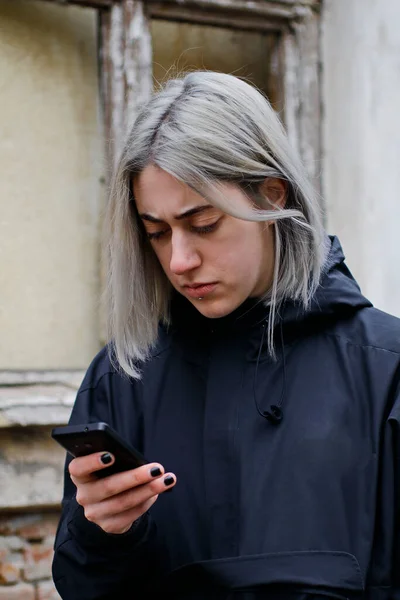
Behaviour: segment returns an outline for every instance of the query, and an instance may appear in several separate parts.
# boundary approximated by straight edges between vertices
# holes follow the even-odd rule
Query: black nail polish
[[[150,475],[153,477],[157,477],[161,475],[162,472],[160,468],[158,467],[153,467],[150,471]]]
[[[99,458],[101,458],[101,462],[106,465],[111,463],[112,461],[112,457],[110,453],[105,453]]]
[[[169,486],[173,484],[174,482],[174,478],[171,476],[167,476],[164,480],[164,484],[167,486]]]

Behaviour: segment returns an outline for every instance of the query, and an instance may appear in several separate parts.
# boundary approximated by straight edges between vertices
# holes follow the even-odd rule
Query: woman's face
[[[217,318],[228,315],[250,297],[260,297],[268,290],[272,282],[274,259],[273,229],[270,223],[258,223],[246,221],[233,217],[212,206],[188,186],[156,166],[148,165],[133,183],[137,209],[151,244],[166,275],[175,289],[184,296],[206,317]],[[234,202],[249,205],[249,201],[238,186],[231,184],[223,184],[223,189]]]

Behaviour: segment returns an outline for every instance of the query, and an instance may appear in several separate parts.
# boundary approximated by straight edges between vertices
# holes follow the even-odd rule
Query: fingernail
[[[153,477],[157,477],[161,475],[162,472],[160,468],[158,467],[153,467],[150,471],[150,475]]]
[[[169,486],[173,484],[174,482],[174,478],[171,476],[167,476],[164,480],[164,484],[167,486]]]
[[[100,458],[101,462],[106,465],[111,463],[113,459],[110,453],[104,453]]]

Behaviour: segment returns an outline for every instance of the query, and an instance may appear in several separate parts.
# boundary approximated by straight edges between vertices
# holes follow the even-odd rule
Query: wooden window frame
[[[105,134],[110,170],[118,157],[129,124],[134,120],[138,106],[150,96],[152,88],[152,43],[150,27],[150,19],[162,19],[170,21],[221,26],[244,30],[271,31],[280,33],[280,44],[275,58],[283,78],[283,96],[282,116],[292,144],[299,152],[319,192],[321,187],[321,114],[320,65],[320,20],[319,16],[321,0],[46,0],[57,4],[76,5],[98,9],[99,21],[99,69]]]

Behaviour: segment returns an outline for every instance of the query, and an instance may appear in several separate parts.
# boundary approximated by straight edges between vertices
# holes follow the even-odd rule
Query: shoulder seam
[[[109,374],[114,375],[116,371],[108,370],[102,374],[96,381],[96,382],[91,385],[87,385],[86,387],[82,387],[82,388],[78,390],[78,395],[88,390],[91,390],[96,389],[103,377]]]
[[[370,349],[377,350],[390,353],[400,358],[400,351],[397,351],[370,344],[363,344],[354,342],[344,336],[338,334],[332,333],[326,333],[326,336],[336,338],[344,341],[348,344],[359,348],[366,349]]]
[[[108,369],[103,373],[98,378],[93,384],[89,385],[87,385],[78,390],[77,394],[80,395],[79,394],[84,392],[88,390],[91,390],[96,389],[103,377],[109,374],[110,375],[119,375],[119,373],[114,369],[113,369],[111,365],[109,369]],[[167,347],[161,349],[160,351],[156,352],[149,357],[150,360],[159,356],[168,349],[168,345]],[[131,381],[130,378],[129,381]]]

